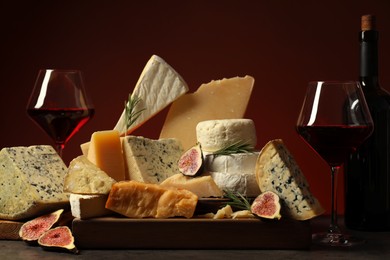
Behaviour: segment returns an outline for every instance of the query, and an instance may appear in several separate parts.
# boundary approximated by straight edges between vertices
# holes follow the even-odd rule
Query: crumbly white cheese
[[[139,115],[139,116],[127,131],[128,135],[146,121],[157,113],[162,110],[178,98],[187,92],[189,89],[186,83],[180,75],[167,63],[161,58],[155,55],[153,55],[147,63],[143,70],[137,83],[131,95],[138,98],[141,101],[135,106],[134,111],[144,110]],[[125,109],[121,115],[114,129],[119,131],[122,134],[126,132],[126,122]]]
[[[262,192],[267,191],[272,191],[276,193],[284,203],[288,212],[292,218],[299,220],[304,220],[312,218],[323,213],[324,211],[319,202],[310,191],[308,183],[292,155],[284,144],[282,140],[278,139],[269,142],[264,146],[259,155],[256,167],[256,177],[259,187]]]
[[[177,139],[171,138],[155,140],[138,136],[126,136],[123,140],[123,147],[127,172],[127,175],[126,179],[135,181],[155,184],[160,183],[169,177],[180,172],[178,166],[178,161],[183,153],[184,152],[181,144]]]
[[[80,194],[109,194],[111,187],[116,181],[94,164],[88,160],[85,155],[81,155],[72,160],[70,163],[68,171],[64,178],[64,191],[66,192]]]
[[[106,200],[107,202],[108,195],[88,195],[74,194],[70,194],[70,199],[69,197],[70,203],[72,216],[76,218],[85,219],[104,216],[108,215],[113,213],[113,212],[105,208]]]
[[[253,120],[249,119],[223,119],[221,120],[210,120],[199,122],[196,127],[196,131],[197,141],[201,144],[202,148],[205,152],[214,152],[220,149],[226,148],[228,146],[239,143],[244,143],[254,148],[257,143],[257,137],[255,127]]]
[[[67,171],[67,167],[62,160],[51,146],[39,145],[38,146],[22,147],[15,147],[3,148],[0,152],[0,219],[18,220],[33,217],[65,206],[69,204],[68,196],[63,191],[63,179]]]

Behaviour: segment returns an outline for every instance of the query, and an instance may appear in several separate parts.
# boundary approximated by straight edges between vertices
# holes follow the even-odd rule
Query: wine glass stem
[[[337,189],[338,191],[337,184],[338,174],[340,167],[341,166],[331,166],[331,221],[328,232],[331,233],[340,233],[340,231],[337,223],[338,219],[337,206]]]
[[[64,145],[63,143],[57,143],[56,146],[56,150],[59,156],[62,158],[62,156]]]

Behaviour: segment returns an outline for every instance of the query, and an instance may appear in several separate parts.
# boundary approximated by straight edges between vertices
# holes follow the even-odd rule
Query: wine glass
[[[361,88],[360,83],[353,81],[318,81],[314,82],[309,82],[303,104],[297,122],[296,129],[300,136],[327,162],[331,169],[331,219],[329,229],[325,232],[312,235],[313,243],[324,245],[339,246],[350,246],[362,243],[364,241],[345,234],[341,231],[337,223],[337,198],[336,175],[350,153],[360,145],[365,139],[371,135],[374,125]]]
[[[54,140],[58,154],[62,157],[62,152],[66,144],[75,133],[85,124],[91,119],[94,114],[94,108],[92,103],[86,93],[81,71],[77,70],[42,69],[39,72],[32,92],[28,101],[27,110],[28,115]]]

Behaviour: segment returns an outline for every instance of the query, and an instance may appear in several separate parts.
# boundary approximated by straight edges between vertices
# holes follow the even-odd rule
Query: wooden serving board
[[[134,219],[110,217],[105,217],[86,220],[74,219],[72,225],[72,229],[76,245],[80,249],[309,249],[311,242],[311,228],[310,221],[296,221],[285,219],[277,221],[262,221],[258,219],[221,219],[217,220],[200,218],[186,219],[181,218],[165,219]]]
[[[19,234],[19,230],[20,228],[23,224],[23,222],[11,221],[4,220],[0,220],[0,240],[20,240]]]

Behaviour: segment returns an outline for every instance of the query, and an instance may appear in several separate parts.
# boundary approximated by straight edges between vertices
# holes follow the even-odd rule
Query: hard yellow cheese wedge
[[[184,95],[177,99],[171,106],[159,137],[162,138],[176,138],[180,140],[183,146],[185,151],[197,143],[196,132],[196,127],[199,122],[207,120],[224,119],[236,119],[243,118],[249,102],[254,82],[254,78],[249,75],[244,77],[237,77],[213,81],[209,83],[201,85],[196,92]]]
[[[122,152],[121,141],[118,131],[114,130],[107,130],[103,131],[98,131],[92,134],[87,157],[89,160],[115,180],[118,181],[125,180],[125,169],[123,156]]]

